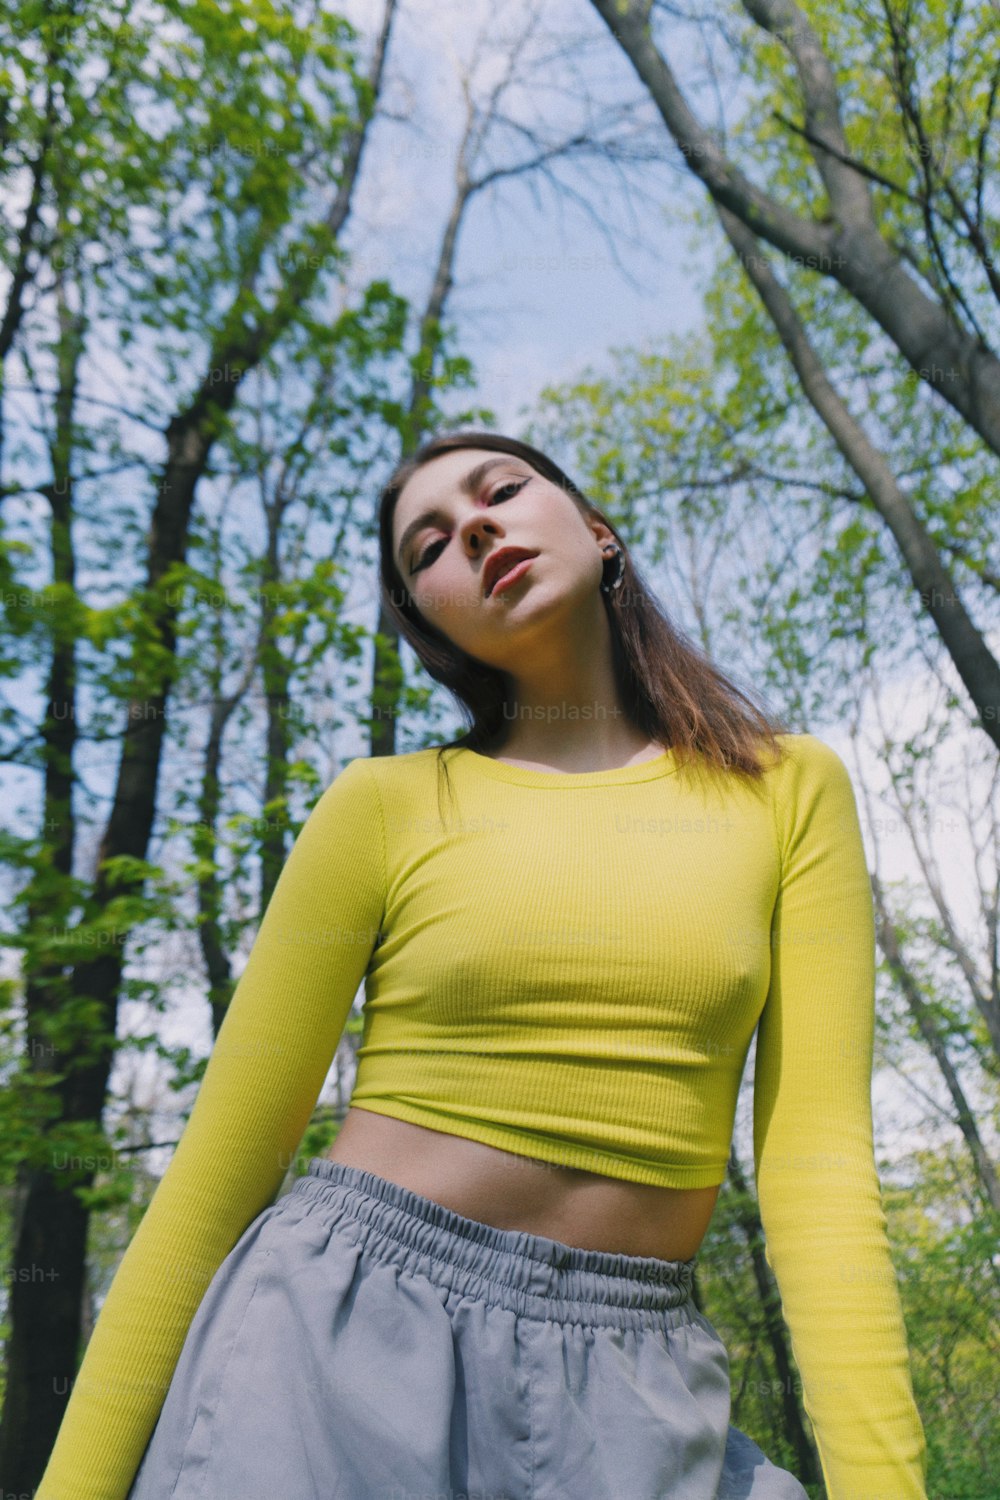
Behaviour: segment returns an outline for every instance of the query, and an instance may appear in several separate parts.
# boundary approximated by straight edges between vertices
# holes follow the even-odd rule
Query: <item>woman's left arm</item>
[[[874,1021],[874,918],[871,887],[853,788],[847,768],[836,752],[810,734],[785,736],[791,758],[776,771],[775,819],[782,873],[771,929],[771,979],[758,1028],[754,1086],[754,1158],[767,1261],[775,1274],[830,1500],[926,1500],[926,1441],[913,1393],[906,1334],[874,1155],[871,1098]]]

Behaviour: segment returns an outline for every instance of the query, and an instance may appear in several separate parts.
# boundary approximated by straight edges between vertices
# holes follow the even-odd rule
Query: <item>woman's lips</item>
[[[517,581],[527,570],[534,559],[530,557],[521,560],[500,575],[490,592],[489,597],[493,597],[507,586]]]

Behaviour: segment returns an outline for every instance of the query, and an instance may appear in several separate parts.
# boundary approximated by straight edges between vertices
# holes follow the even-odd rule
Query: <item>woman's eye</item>
[[[443,548],[446,542],[442,539],[431,544],[422,555],[418,562],[413,566],[412,573],[415,574],[430,563],[439,554],[434,550],[437,548]]]
[[[446,544],[446,539],[439,539],[428,547],[414,566],[412,570],[414,574],[435,560],[440,553],[434,549],[442,549]],[[515,493],[529,483],[528,478],[520,481],[511,481],[499,487],[493,494],[490,500],[490,504],[496,503],[501,496],[505,496],[505,492],[511,491]]]

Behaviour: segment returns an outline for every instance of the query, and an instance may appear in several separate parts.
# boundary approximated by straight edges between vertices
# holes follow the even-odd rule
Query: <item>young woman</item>
[[[382,599],[427,670],[463,704],[472,728],[445,747],[350,761],[315,805],[285,865],[215,1045],[192,1115],[102,1308],[36,1500],[738,1500],[804,1500],[804,1486],[731,1423],[728,1352],[692,1297],[693,1272],[727,1166],[740,1078],[755,1031],[754,1152],[760,1212],[830,1500],[925,1500],[925,1439],[912,1392],[906,1338],[873,1153],[870,1090],[874,1012],[874,926],[869,882],[851,778],[824,742],[768,720],[657,608],[614,529],[553,461],[531,446],[493,433],[463,432],[433,440],[397,470],[381,496]],[[363,979],[366,1016],[351,1107],[333,1148],[276,1200]],[[796,1413],[790,1386],[775,1382],[781,1411]]]

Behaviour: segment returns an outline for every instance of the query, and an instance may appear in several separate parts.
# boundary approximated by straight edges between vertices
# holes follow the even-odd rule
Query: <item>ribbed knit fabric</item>
[[[525,770],[464,749],[446,753],[451,791],[438,783],[436,750],[350,761],[316,804],[287,859],[220,1031],[186,1130],[118,1269],[96,1324],[36,1500],[124,1500],[154,1426],[192,1318],[215,1271],[249,1223],[274,1199],[297,1149],[363,978],[366,1017],[352,1105],[526,1155],[640,1183],[689,1188],[723,1181],[740,1080],[755,1027],[754,1156],[767,1259],[776,1277],[831,1500],[925,1500],[926,1442],[912,1391],[906,1336],[874,1158],[870,1091],[874,1019],[874,924],[870,884],[851,779],[838,754],[812,735],[781,736],[786,757],[757,784],[682,763],[673,751],[634,766],[586,774]]]

